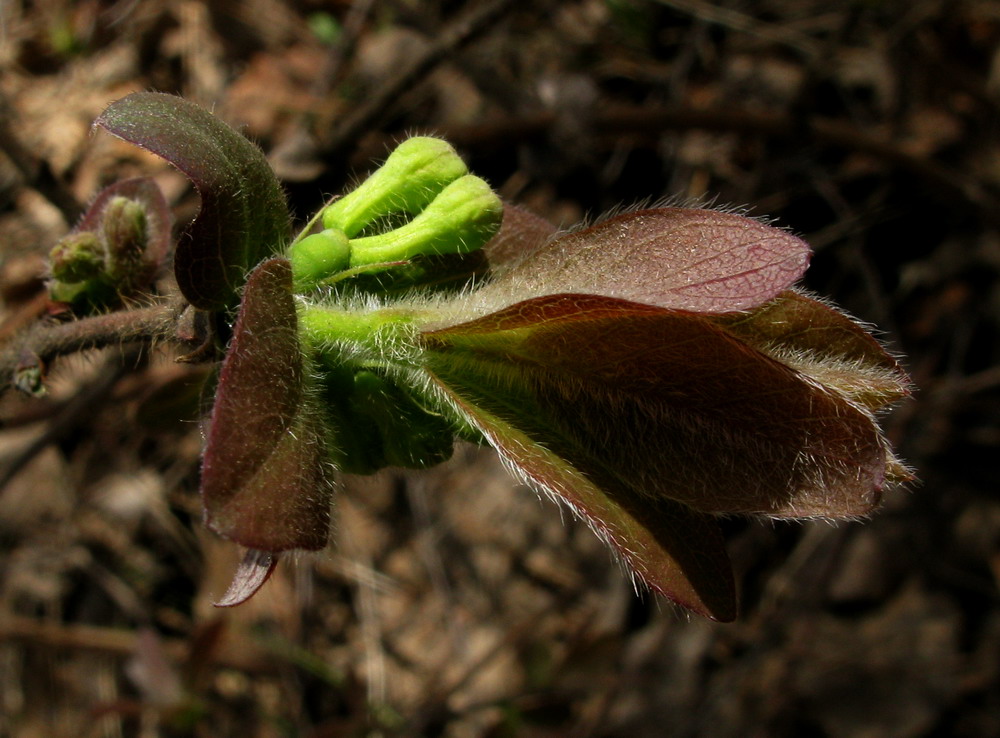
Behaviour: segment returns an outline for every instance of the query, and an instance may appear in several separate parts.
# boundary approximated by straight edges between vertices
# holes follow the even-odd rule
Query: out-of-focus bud
[[[49,256],[51,272],[54,278],[61,282],[81,282],[95,277],[103,271],[105,265],[104,250],[97,235],[89,230],[69,234],[58,242],[51,250]]]
[[[351,240],[351,267],[406,260],[418,256],[424,256],[473,252],[486,244],[499,230],[503,215],[503,203],[485,181],[473,175],[465,175],[450,184],[411,221],[396,229],[380,234]]]
[[[467,167],[452,146],[443,140],[430,137],[415,137],[402,142],[390,155],[384,164],[353,191],[331,204],[324,210],[322,218],[324,227],[341,229],[351,238],[359,234],[363,228],[378,219],[396,213],[417,214],[450,183],[467,173]]]
[[[136,280],[137,272],[149,271],[143,265],[148,243],[147,218],[146,211],[142,203],[122,196],[116,196],[109,201],[101,215],[101,230],[107,254],[107,273],[113,282],[128,284]]]

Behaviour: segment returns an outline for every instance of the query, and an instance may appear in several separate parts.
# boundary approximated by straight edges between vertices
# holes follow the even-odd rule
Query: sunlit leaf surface
[[[575,293],[614,297],[673,309],[703,312],[726,312],[747,309],[767,302],[800,278],[808,264],[810,250],[803,241],[783,231],[739,215],[708,210],[665,208],[625,213],[586,229],[549,240],[520,259],[510,258],[511,249],[497,249],[505,259],[494,282],[486,287],[483,297],[500,306],[548,294]],[[529,236],[529,241],[537,241],[537,236]]]

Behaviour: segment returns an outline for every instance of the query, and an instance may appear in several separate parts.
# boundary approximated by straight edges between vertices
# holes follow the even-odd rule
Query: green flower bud
[[[380,218],[396,213],[417,214],[435,198],[447,185],[467,173],[467,167],[452,146],[443,140],[429,137],[415,137],[402,142],[391,154],[382,166],[353,191],[331,204],[324,210],[322,218],[324,227],[340,229],[353,239],[366,226]]]
[[[129,286],[142,278],[141,272],[146,271],[144,263],[148,240],[146,211],[142,203],[122,196],[115,196],[108,202],[101,215],[100,227],[107,253],[107,273],[113,282]]]
[[[341,230],[328,228],[318,233],[310,235],[294,243],[289,250],[289,258],[292,265],[293,279],[297,290],[305,290],[317,284],[326,278],[348,267],[350,259],[350,246],[346,234]]]
[[[467,253],[477,250],[487,243],[500,228],[503,215],[503,203],[485,181],[472,175],[466,175],[448,185],[421,213],[408,223],[392,231],[351,241],[351,267],[364,265],[407,260],[420,255],[433,255]]]
[[[49,255],[52,275],[58,282],[71,283],[80,282],[97,277],[104,269],[104,250],[97,235],[89,230],[68,234],[52,248]]]

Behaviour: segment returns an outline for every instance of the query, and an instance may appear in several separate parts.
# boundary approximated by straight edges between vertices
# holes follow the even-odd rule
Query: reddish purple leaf
[[[723,537],[713,517],[667,499],[653,499],[622,480],[605,475],[579,453],[564,457],[565,444],[549,444],[548,428],[524,414],[519,415],[514,407],[518,401],[535,399],[468,383],[466,377],[451,373],[445,363],[436,361],[431,376],[451,403],[471,422],[480,429],[502,457],[527,484],[561,502],[588,521],[599,537],[616,551],[638,579],[657,592],[698,613],[722,621],[732,621],[737,613],[734,579]]]
[[[326,545],[330,521],[332,469],[328,466],[322,410],[305,386],[307,379],[297,333],[297,314],[292,292],[291,266],[287,260],[278,257],[264,262],[248,278],[234,335],[221,371],[202,469],[202,491],[207,525],[221,535],[252,549],[273,552],[295,549],[319,549]]]
[[[694,609],[724,620],[735,611],[727,596],[728,567],[720,537],[706,533],[712,526],[710,514],[752,513],[780,517],[853,517],[868,514],[878,502],[886,473],[887,447],[871,414],[842,394],[827,389],[727,332],[708,316],[589,295],[555,295],[530,300],[476,320],[422,334],[425,367],[451,403],[491,441],[514,468],[537,487],[563,499],[585,516],[651,586]]]
[[[553,441],[538,440],[554,450],[563,442],[567,451],[592,457],[647,495],[671,498],[706,513],[756,513],[782,517],[838,517],[864,515],[877,503],[885,466],[885,445],[870,415],[837,393],[825,389],[723,331],[703,316],[587,295],[564,295],[538,298],[475,321],[424,334],[432,370],[473,386],[496,387],[495,392],[531,392],[531,412],[538,411]]]
[[[501,267],[495,281],[487,286],[479,298],[496,310],[527,299],[561,293],[593,294],[679,310],[716,313],[748,309],[766,303],[801,277],[809,262],[809,245],[784,231],[735,214],[706,210],[664,208],[623,214],[586,229],[553,239],[506,267]]]
[[[556,227],[544,219],[514,204],[505,202],[501,230],[483,248],[493,268],[511,264],[535,251],[547,242],[556,232]]]
[[[742,314],[714,316],[711,320],[747,343],[829,387],[836,389],[870,410],[878,410],[909,395],[909,378],[897,362],[865,328],[833,307],[790,289],[769,303]]]
[[[177,97],[160,93],[141,92],[130,95],[111,104],[94,123],[113,134],[163,157],[191,179],[201,195],[201,206],[198,216],[177,246],[175,260],[176,277],[182,293],[197,309],[220,310],[234,306],[247,272],[265,258],[282,250],[289,240],[290,219],[282,190],[263,153],[245,138],[200,106]]]

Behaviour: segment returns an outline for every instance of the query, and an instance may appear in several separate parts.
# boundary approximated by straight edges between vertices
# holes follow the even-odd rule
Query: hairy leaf
[[[332,486],[321,407],[307,387],[308,377],[300,350],[290,262],[278,257],[263,262],[248,279],[231,344],[222,368],[203,462],[202,491],[207,525],[221,535],[252,549],[269,552],[297,549],[317,550],[327,544]]]
[[[448,398],[530,482],[564,499],[587,517],[651,586],[690,606],[718,614],[727,610],[714,582],[725,567],[721,546],[705,536],[705,514],[753,513],[779,517],[852,517],[867,514],[878,502],[885,475],[887,449],[875,422],[864,409],[764,354],[701,315],[590,295],[554,295],[527,301],[471,322],[423,333],[424,365]]]
[[[203,108],[177,97],[160,93],[142,92],[130,95],[111,104],[95,123],[117,136],[163,157],[191,179],[201,195],[201,209],[177,247],[175,261],[176,278],[183,294],[196,307],[207,310],[224,310],[233,306],[248,271],[269,255],[281,252],[289,239],[290,219],[282,190],[262,152],[245,138]]]
[[[504,202],[504,212],[500,231],[483,247],[491,265],[495,268],[511,264],[535,251],[552,238],[556,231],[555,225],[523,208],[508,202]]]
[[[769,303],[742,314],[718,316],[712,319],[735,336],[784,363],[812,377],[824,385],[836,389],[870,410],[878,410],[906,396],[909,392],[909,379],[898,363],[865,328],[833,307],[796,291],[788,290]]]
[[[469,377],[470,386],[484,384],[531,397],[530,405],[514,405],[520,415],[537,414],[548,448],[594,458],[603,471],[653,498],[667,497],[708,513],[753,513],[784,517],[839,517],[864,515],[876,504],[883,479],[885,448],[876,424],[865,410],[761,353],[698,315],[588,295],[556,295],[529,301],[472,322],[424,334],[432,370]]]
[[[766,303],[803,275],[809,261],[809,248],[803,241],[783,231],[739,215],[708,210],[663,208],[625,213],[584,230],[563,235],[527,252],[524,258],[509,260],[510,250],[498,249],[501,263],[496,280],[485,287],[481,299],[497,307],[548,294],[569,293],[601,295],[679,310],[716,313],[742,310]]]
[[[479,428],[509,466],[531,486],[562,502],[587,520],[601,539],[613,547],[639,579],[659,593],[696,612],[721,621],[732,621],[737,612],[734,578],[722,535],[713,517],[667,499],[653,499],[620,480],[602,473],[585,453],[571,453],[566,457],[566,443],[553,443],[547,427],[530,413],[518,413],[518,403],[536,410],[535,398],[529,393],[493,386],[481,376],[470,376],[446,359],[432,361],[432,377],[449,400],[468,421]]]

